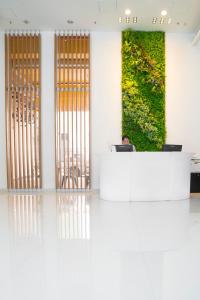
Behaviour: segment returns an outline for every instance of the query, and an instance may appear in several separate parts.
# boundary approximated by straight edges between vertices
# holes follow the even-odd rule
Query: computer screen
[[[178,151],[182,151],[182,145],[167,144],[164,144],[162,148],[162,151],[169,152]]]
[[[117,152],[133,152],[133,145],[129,144],[122,144],[120,145],[115,145],[116,151]]]

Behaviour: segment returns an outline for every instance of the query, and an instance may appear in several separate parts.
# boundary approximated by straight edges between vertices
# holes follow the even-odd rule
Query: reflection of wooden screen
[[[89,98],[90,76],[90,37],[86,34],[76,34],[72,34],[60,35],[59,34],[55,36],[55,77],[56,100],[56,186],[59,190],[61,188],[74,189],[84,189],[89,188],[90,184],[89,146]]]
[[[40,130],[40,35],[36,34],[27,34],[23,35],[13,34],[7,34],[5,38],[6,50],[6,119],[7,155],[7,173],[8,189],[24,189],[41,188],[41,175]]]
[[[22,238],[32,239],[40,239],[42,235],[42,202],[41,195],[35,194],[24,194],[10,194],[8,197],[10,221],[11,229],[11,233],[15,239],[18,238]]]
[[[84,193],[70,194],[69,195],[63,194],[59,194],[57,197],[57,222],[58,238],[62,240],[70,240],[74,239],[79,240],[86,240],[90,239],[90,205],[88,199]]]

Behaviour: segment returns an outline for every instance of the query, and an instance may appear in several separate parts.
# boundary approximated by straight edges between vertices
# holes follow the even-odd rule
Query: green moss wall
[[[137,151],[156,151],[160,150],[165,141],[165,56],[165,34],[162,32],[139,32],[128,30],[123,32],[122,33],[122,131],[123,135],[128,135],[132,144],[136,146]]]

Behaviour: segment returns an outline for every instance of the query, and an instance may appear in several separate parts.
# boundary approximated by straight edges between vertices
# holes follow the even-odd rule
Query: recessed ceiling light
[[[119,17],[119,23],[122,23],[122,17]]]
[[[166,16],[167,15],[167,11],[166,10],[162,10],[161,13],[162,16]]]
[[[131,10],[130,9],[126,9],[125,11],[125,15],[127,15],[127,16],[131,14]]]

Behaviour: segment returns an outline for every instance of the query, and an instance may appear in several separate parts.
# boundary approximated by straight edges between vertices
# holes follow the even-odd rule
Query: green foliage
[[[162,32],[143,32],[127,30],[122,33],[122,127],[123,135],[128,135],[131,141],[136,147],[137,151],[155,151],[160,150],[165,141],[165,56],[165,34]]]

